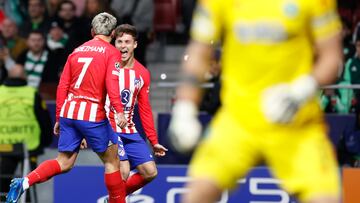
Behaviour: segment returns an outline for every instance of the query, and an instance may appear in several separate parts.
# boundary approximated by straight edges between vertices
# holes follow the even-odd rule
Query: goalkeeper
[[[197,147],[189,169],[189,174],[194,180],[187,185],[189,191],[182,200],[187,203],[202,202],[214,202],[219,199],[222,190],[235,187],[237,179],[244,177],[259,161],[265,161],[274,176],[282,181],[281,186],[289,193],[297,196],[301,202],[312,203],[338,203],[340,197],[338,168],[331,144],[327,137],[327,130],[321,109],[315,96],[319,86],[330,84],[336,79],[341,58],[340,24],[336,10],[335,0],[301,0],[287,1],[247,0],[242,1],[222,0],[200,0],[194,15],[192,29],[192,40],[186,51],[189,56],[183,65],[182,85],[177,89],[177,100],[174,106],[172,120],[170,124],[171,136],[174,145],[181,151],[188,151],[197,144],[201,130],[197,117],[197,104],[200,99],[198,86],[204,73],[208,68],[213,49],[211,44],[223,39],[221,107],[212,121],[205,139]]]

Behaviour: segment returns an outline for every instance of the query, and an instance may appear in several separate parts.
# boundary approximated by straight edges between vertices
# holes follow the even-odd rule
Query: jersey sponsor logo
[[[131,90],[125,89],[121,91],[121,100],[123,105],[125,105],[129,103],[131,94],[130,91]]]
[[[88,100],[94,102],[99,102],[99,99],[94,98],[86,96],[80,95],[75,95],[71,93],[69,93],[68,96],[67,101],[72,101],[74,99],[83,99]]]
[[[234,28],[235,35],[236,35],[239,42],[244,43],[275,43],[283,41],[289,38],[285,28],[281,23],[282,22],[272,21],[249,21],[247,22],[241,21],[236,22]]]

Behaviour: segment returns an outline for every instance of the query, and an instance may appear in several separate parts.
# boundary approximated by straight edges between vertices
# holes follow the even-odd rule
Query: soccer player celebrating
[[[157,169],[151,153],[147,144],[137,131],[133,122],[134,108],[137,101],[138,104],[139,114],[147,138],[150,142],[155,156],[164,156],[167,150],[165,147],[158,143],[157,135],[155,130],[152,111],[149,100],[150,78],[150,74],[148,70],[134,58],[134,50],[137,46],[136,36],[137,32],[134,26],[127,24],[122,24],[115,29],[115,46],[121,53],[121,67],[119,71],[119,83],[116,83],[119,87],[121,94],[121,101],[124,106],[124,112],[127,123],[126,128],[120,128],[116,124],[117,117],[114,111],[108,111],[111,125],[121,139],[119,139],[119,148],[123,148],[125,152],[121,149],[119,154],[121,162],[121,170],[123,179],[126,180],[126,193],[129,194],[144,186],[156,177],[157,173]],[[132,175],[128,178],[130,170],[136,168],[138,172]],[[107,109],[115,110],[111,107]]]
[[[119,51],[109,43],[112,38],[116,24],[116,18],[107,13],[100,13],[93,18],[91,31],[94,38],[75,49],[69,56],[66,63],[57,89],[56,112],[56,122],[54,128],[54,134],[59,135],[58,154],[57,159],[45,161],[37,168],[25,177],[12,180],[11,187],[6,202],[16,202],[24,191],[34,184],[43,182],[56,175],[62,173],[69,171],[73,166],[78,154],[82,139],[85,138],[88,144],[99,156],[105,166],[105,184],[108,190],[110,203],[125,203],[125,186],[121,179],[119,160],[117,153],[118,148],[116,135],[112,130],[106,115],[104,107],[107,93],[109,96],[111,104],[117,113],[117,125],[121,128],[126,125],[126,120],[123,114],[123,106],[119,100],[120,97],[118,85],[119,81],[118,72],[120,69],[120,61],[121,57]]]
[[[208,68],[213,49],[212,44],[223,38],[221,107],[212,121],[207,137],[198,145],[190,165],[189,174],[193,180],[187,186],[188,192],[182,200],[187,203],[216,202],[223,190],[234,187],[238,179],[244,177],[251,168],[261,161],[265,161],[274,176],[282,181],[281,185],[290,193],[296,195],[301,202],[312,203],[338,203],[340,195],[338,169],[331,144],[326,135],[327,131],[322,112],[315,96],[319,86],[330,84],[336,79],[341,58],[340,24],[336,10],[335,0],[292,0],[286,1],[250,0],[237,1],[227,0],[200,0],[194,15],[192,27],[192,41],[187,48],[188,60],[184,61],[183,68],[182,84],[177,90],[178,99],[174,105],[173,114],[170,126],[173,141],[179,150],[185,151],[196,145],[201,131],[197,118],[197,109],[196,104],[199,100],[199,85],[205,72]]]

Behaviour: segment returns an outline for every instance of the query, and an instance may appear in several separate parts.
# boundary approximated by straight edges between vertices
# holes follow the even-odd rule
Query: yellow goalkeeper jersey
[[[223,45],[222,66],[222,89],[221,96],[223,108],[228,109],[234,117],[243,124],[251,126],[255,118],[256,125],[263,124],[268,125],[260,108],[261,93],[266,88],[278,83],[289,82],[301,75],[311,72],[315,58],[314,53],[314,44],[333,36],[340,31],[341,26],[336,9],[336,4],[334,0],[200,0],[194,15],[191,33],[193,39],[205,43],[214,43],[222,41]],[[317,100],[313,99],[303,106],[295,118],[294,124],[301,124],[312,119],[321,119],[321,112]]]

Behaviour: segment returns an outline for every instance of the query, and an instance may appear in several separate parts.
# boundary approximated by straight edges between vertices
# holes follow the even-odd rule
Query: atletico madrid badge
[[[119,72],[120,68],[120,62],[116,62],[115,65],[115,67]]]

